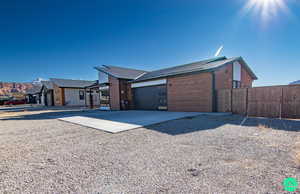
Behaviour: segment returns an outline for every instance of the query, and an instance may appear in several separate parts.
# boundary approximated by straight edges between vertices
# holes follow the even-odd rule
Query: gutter
[[[245,68],[250,74],[253,79],[256,80],[257,80],[257,78],[256,76],[249,67],[243,59],[242,57],[238,57],[216,67],[209,68],[205,69],[199,69],[193,70],[183,71],[176,73],[171,73],[164,75],[152,76],[154,77],[138,80],[138,78],[135,78],[137,79],[130,81],[133,83],[147,81],[155,79],[161,79],[166,78],[171,76],[175,76],[188,74],[195,73],[208,72],[212,72],[222,68],[223,67],[229,64],[231,64],[236,61],[240,61]]]
[[[117,79],[120,79],[133,80],[138,78],[131,79],[133,78],[123,77],[117,76],[111,73],[110,73],[98,68],[99,67],[95,67],[93,68],[101,72],[113,77]],[[147,73],[146,71],[145,73]]]
[[[217,106],[217,96],[216,89],[215,72],[213,72],[215,71],[211,72],[212,76],[212,112],[217,112],[218,107]]]
[[[114,75],[110,73],[100,69],[98,67],[94,67],[95,69],[101,72],[113,77],[119,79],[123,79],[125,78],[121,78]]]

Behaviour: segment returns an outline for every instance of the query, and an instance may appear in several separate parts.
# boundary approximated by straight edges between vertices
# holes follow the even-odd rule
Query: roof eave
[[[258,78],[255,74],[251,69],[244,59],[242,57],[238,57],[237,61],[238,60],[241,61],[246,68],[246,69],[249,73],[253,80],[258,80]]]
[[[134,83],[146,81],[157,79],[170,77],[174,76],[183,75],[195,73],[206,72],[211,72],[214,70],[212,69],[205,69],[205,70],[189,71],[178,73],[170,74],[162,76],[157,76],[149,78],[137,80],[132,80],[131,83]]]
[[[101,72],[113,77],[118,79],[122,79],[133,80],[136,78],[122,76],[118,76],[111,73],[103,70],[98,67],[94,67],[95,69]]]
[[[183,72],[171,74],[161,76],[157,76],[149,78],[143,79],[136,79],[131,82],[135,83],[133,82],[139,82],[151,80],[155,79],[164,78],[172,76],[182,75],[192,73],[209,72],[215,71],[227,65],[232,63],[233,62],[238,61],[242,61],[244,66],[245,66],[247,70],[250,74],[253,79],[256,80],[257,80],[257,78],[255,74],[252,71],[247,64],[243,59],[242,57],[238,57],[231,60],[217,67],[209,68],[210,69],[198,70],[194,70]]]
[[[109,72],[103,70],[98,67],[94,67],[95,69],[101,72],[113,77],[119,79],[124,79],[133,80],[134,78],[123,77],[121,76],[117,76]]]

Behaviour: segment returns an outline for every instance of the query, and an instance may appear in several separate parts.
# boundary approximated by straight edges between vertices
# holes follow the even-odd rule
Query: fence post
[[[283,87],[281,87],[281,93],[280,106],[280,111],[279,118],[282,119],[282,111],[283,97]]]
[[[248,105],[249,107],[248,102],[248,88],[246,88],[246,117],[248,117]]]
[[[231,93],[230,99],[231,107],[231,111],[233,114],[233,104],[232,106],[233,100],[233,89],[230,89]]]

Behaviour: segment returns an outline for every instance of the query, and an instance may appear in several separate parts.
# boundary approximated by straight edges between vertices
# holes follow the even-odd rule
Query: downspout
[[[92,90],[90,87],[89,93],[90,105],[91,109],[93,109],[93,99]]]
[[[215,76],[216,78],[214,70],[212,73],[211,71],[212,77],[212,112],[217,112],[217,100],[216,89]]]
[[[85,107],[87,107],[87,92],[85,87],[84,89],[84,93],[85,97],[84,95],[85,99]]]

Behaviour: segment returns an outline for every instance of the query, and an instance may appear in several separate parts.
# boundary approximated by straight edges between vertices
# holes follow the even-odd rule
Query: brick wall
[[[215,72],[215,76],[216,90],[225,89],[230,89],[234,86],[232,86],[233,76],[233,66],[234,65],[230,64],[223,67],[216,71]],[[241,87],[243,88],[247,88],[252,87],[253,78],[252,80],[252,78],[246,69],[241,64]]]
[[[120,94],[120,107],[123,111],[124,110],[132,109],[133,104],[132,103],[132,96],[131,85],[127,80],[121,79],[119,80]]]
[[[231,89],[232,87],[232,83],[233,67],[232,63],[221,68],[216,71],[215,72],[215,88],[216,90],[223,89]]]
[[[119,79],[115,78],[111,76],[109,76],[109,84],[110,90],[109,88],[110,102],[110,106],[111,110],[120,110],[120,84]]]
[[[127,85],[127,94],[128,100],[127,98],[128,102],[128,107],[126,107],[130,110],[134,109],[134,106],[133,93],[131,86],[131,85],[129,82]]]
[[[167,87],[168,109],[170,111],[191,111],[208,112],[212,112],[212,73],[200,73],[197,74],[182,76],[171,77],[167,79]]]
[[[242,80],[241,87],[244,88],[251,88],[252,86],[253,80],[252,78],[246,69],[242,66],[241,71],[241,82]]]
[[[54,99],[54,105],[57,106],[63,106],[64,104],[64,91],[61,87],[60,89],[56,84],[52,84],[55,85],[52,87],[54,87],[53,91]]]

